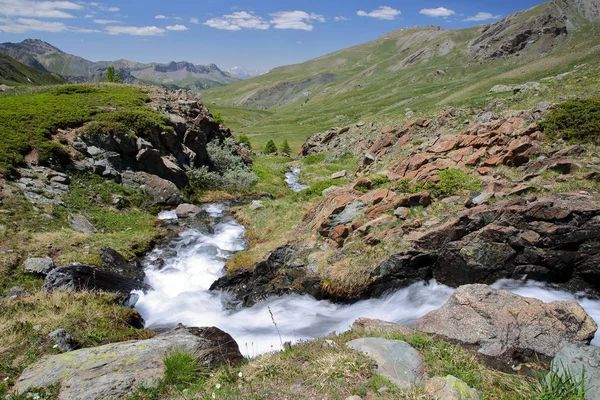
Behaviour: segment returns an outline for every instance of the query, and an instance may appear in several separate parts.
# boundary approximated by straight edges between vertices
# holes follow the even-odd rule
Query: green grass
[[[60,144],[52,140],[57,129],[74,128],[98,118],[105,124],[112,123],[113,125],[134,122],[145,128],[148,120],[165,123],[158,113],[148,109],[144,104],[150,99],[137,88],[132,86],[105,85],[97,86],[68,85],[55,88],[47,88],[37,92],[24,94],[17,92],[13,95],[0,96],[0,164],[0,174],[8,174],[16,166],[22,163],[26,154],[36,149],[42,162],[52,157],[64,157],[65,153]],[[117,108],[118,112],[111,115],[111,108]],[[120,110],[127,107],[127,111]]]
[[[176,350],[168,354],[163,361],[165,366],[165,383],[173,386],[180,387],[190,385],[198,379],[201,368],[196,358],[188,352]]]
[[[65,83],[64,79],[55,74],[46,73],[25,65],[3,54],[0,54],[0,84],[5,84],[10,86],[21,85],[48,85]]]

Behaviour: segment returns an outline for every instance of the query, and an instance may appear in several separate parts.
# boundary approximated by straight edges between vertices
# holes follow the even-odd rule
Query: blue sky
[[[71,0],[0,0],[0,42],[20,41],[26,38],[40,38],[69,53],[78,55],[93,61],[124,59],[145,62],[189,61],[198,64],[215,63],[223,68],[239,66],[251,69],[267,70],[276,66],[301,62],[347,47],[372,40],[389,31],[414,26],[439,25],[446,29],[458,29],[496,21],[503,16],[539,4],[541,0],[485,0],[477,1],[455,0],[423,0],[419,1],[391,0],[368,1],[364,0],[328,1],[320,0],[271,1],[259,0],[145,0],[141,1],[99,0],[94,2]]]

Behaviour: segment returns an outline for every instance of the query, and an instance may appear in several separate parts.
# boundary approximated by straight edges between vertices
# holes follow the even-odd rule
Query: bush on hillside
[[[224,190],[230,192],[237,192],[246,190],[258,182],[258,177],[244,163],[239,155],[234,153],[228,142],[220,143],[216,140],[211,142],[207,145],[207,150],[210,160],[213,165],[213,170],[206,166],[188,171],[188,177],[192,189],[201,191],[208,190]]]
[[[545,120],[540,123],[540,127],[546,135],[546,139],[552,142],[562,139],[569,142],[583,142],[598,143],[600,140],[600,98],[593,98],[589,99],[571,99],[560,105],[549,113]]]
[[[264,153],[267,154],[272,154],[277,152],[278,150],[273,140],[269,140],[266,144],[264,149]]]

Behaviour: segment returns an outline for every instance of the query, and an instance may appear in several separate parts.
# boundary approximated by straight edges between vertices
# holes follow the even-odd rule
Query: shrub
[[[540,123],[540,127],[544,131],[547,140],[552,141],[563,139],[569,142],[586,142],[597,143],[600,139],[600,98],[593,98],[589,99],[572,99],[565,102],[549,113],[545,120]]]
[[[103,80],[104,82],[121,83],[122,83],[122,71],[117,72],[116,74],[114,66],[108,66],[107,71]]]
[[[287,139],[285,139],[281,147],[281,151],[282,153],[291,154],[292,151]]]
[[[240,135],[240,138],[239,136],[238,141],[239,143],[247,145],[250,149],[252,148],[249,137],[246,135]]]
[[[462,190],[477,191],[481,189],[481,180],[458,169],[449,168],[438,173],[440,181],[435,189],[436,195],[443,197],[451,196],[456,194]]]
[[[160,114],[149,108],[139,108],[141,109],[119,110],[114,112],[98,115],[97,120],[89,124],[87,128],[87,132],[98,131],[106,133],[120,134],[125,135],[133,131],[137,136],[144,137],[148,137],[154,132],[174,132],[169,119],[165,116]]]
[[[267,154],[269,154],[276,153],[278,150],[273,140],[269,140],[266,144],[264,149],[264,153]]]
[[[208,166],[204,166],[188,171],[188,179],[193,190],[204,190],[219,189],[232,192],[236,192],[245,190],[257,183],[258,179],[257,175],[250,170],[244,163],[239,155],[233,152],[229,142],[221,144],[216,140],[211,142],[207,146],[207,151],[214,168],[211,170]]]
[[[214,112],[212,115],[214,121],[220,124],[225,124],[225,123],[220,113]]]

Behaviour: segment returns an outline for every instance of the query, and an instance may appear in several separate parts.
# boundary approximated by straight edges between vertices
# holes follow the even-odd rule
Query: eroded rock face
[[[482,284],[460,286],[444,306],[438,310],[428,313],[416,322],[415,329],[424,333],[433,334],[462,344],[476,346],[480,355],[502,363],[507,367],[514,363],[534,359],[538,357],[547,361],[556,355],[565,344],[589,344],[597,329],[597,325],[576,301],[560,301],[545,303],[539,300],[520,296],[504,290],[497,290]]]
[[[16,383],[14,389],[18,393],[23,393],[30,389],[60,384],[59,400],[123,399],[139,386],[153,387],[164,377],[165,369],[163,360],[171,351],[186,351],[197,357],[199,362],[207,366],[234,365],[242,361],[243,357],[235,340],[228,334],[214,327],[208,328],[181,328],[158,335],[151,339],[110,344],[98,347],[82,349],[63,354],[44,357],[26,369]]]

